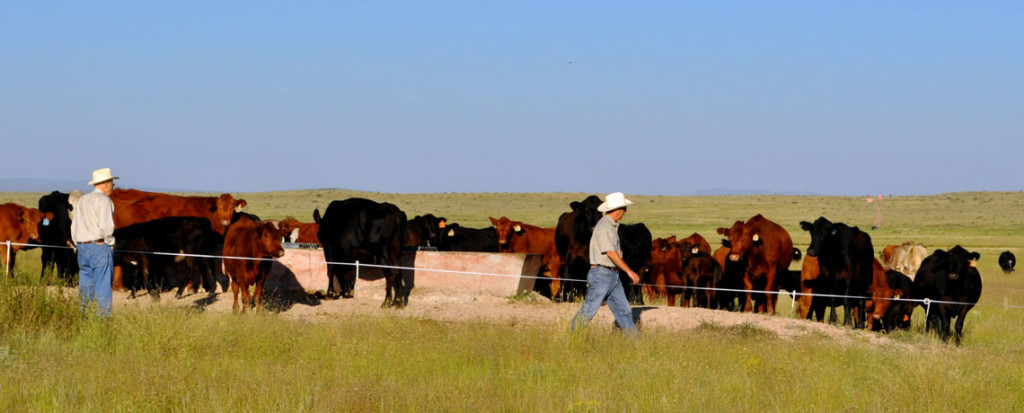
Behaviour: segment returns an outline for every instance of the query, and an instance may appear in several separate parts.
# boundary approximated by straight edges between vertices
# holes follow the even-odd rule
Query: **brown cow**
[[[820,311],[811,312],[818,309],[813,306],[814,281],[821,275],[817,256],[805,256],[802,265],[800,283],[801,295],[798,299],[798,311],[801,319],[810,319],[816,316],[819,322],[824,322],[824,306],[820,306]]]
[[[744,286],[747,290],[744,311],[754,310],[752,292],[756,286],[764,292],[763,302],[759,302],[756,311],[774,314],[778,290],[775,282],[776,274],[787,270],[793,259],[793,248],[792,241],[787,231],[780,226],[758,214],[751,218],[747,222],[737,221],[729,228],[717,228],[718,234],[727,236],[730,243],[729,261],[737,262],[746,258],[747,262],[744,278]]]
[[[543,274],[551,279],[550,286],[551,298],[555,298],[561,285],[559,276],[562,262],[555,244],[555,236],[556,228],[542,228],[503,217],[499,219],[489,217],[497,232],[499,251],[519,253],[542,254]]]
[[[225,257],[240,257],[261,259],[282,257],[285,253],[280,240],[282,234],[273,223],[265,221],[257,222],[244,217],[229,226],[224,242],[223,253]],[[246,312],[246,307],[254,303],[256,309],[262,308],[263,285],[270,270],[272,262],[255,260],[223,258],[223,273],[230,278],[234,300],[233,309],[237,311],[239,307],[238,295],[241,289],[242,299],[242,312]],[[254,292],[250,298],[249,286],[254,286]]]
[[[44,219],[53,220],[55,215],[51,212],[44,213],[35,208],[29,208],[13,203],[0,204],[0,242],[7,242],[24,244],[31,240],[39,242],[39,226]],[[8,274],[13,275],[16,253],[25,247],[21,245],[11,245],[8,252],[6,245],[0,249],[0,261]]]
[[[303,223],[297,220],[290,216],[278,221],[278,228],[282,234],[289,236],[291,242],[315,244],[320,244],[317,234],[319,227],[319,223]]]
[[[676,296],[682,293],[684,284],[680,274],[682,270],[682,263],[679,248],[678,250],[675,235],[666,239],[660,238],[652,240],[651,256],[646,275],[647,280],[644,284],[644,288],[647,295],[653,298],[667,296],[669,306],[675,306]]]
[[[244,199],[234,199],[230,194],[222,194],[218,197],[180,196],[161,193],[147,192],[131,189],[122,189],[118,188],[113,190],[110,197],[114,204],[114,219],[115,229],[138,223],[166,217],[181,217],[190,216],[210,219],[212,229],[223,236],[235,213],[248,204]]]

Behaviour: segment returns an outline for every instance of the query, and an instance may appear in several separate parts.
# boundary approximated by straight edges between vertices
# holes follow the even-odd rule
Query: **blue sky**
[[[87,181],[91,170],[109,165],[121,178],[119,186],[241,192],[309,188],[342,188],[389,192],[576,192],[683,195],[709,189],[854,195],[932,193],[981,190],[1024,190],[1024,24],[1024,7],[1018,2],[622,2],[268,2],[264,1],[70,2],[0,0],[0,140],[4,145],[1,176]]]

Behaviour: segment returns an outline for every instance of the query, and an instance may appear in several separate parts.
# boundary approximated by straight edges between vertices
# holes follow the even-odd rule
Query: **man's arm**
[[[640,279],[639,275],[629,268],[629,267],[619,255],[616,251],[610,250],[605,253],[613,263],[621,269],[626,272],[629,277],[633,280],[634,284],[640,284]]]

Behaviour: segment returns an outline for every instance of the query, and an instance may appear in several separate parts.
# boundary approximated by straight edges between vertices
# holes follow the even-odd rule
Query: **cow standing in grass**
[[[243,314],[251,304],[257,309],[262,308],[263,286],[273,263],[267,259],[284,257],[284,251],[280,240],[282,234],[273,223],[266,221],[255,221],[244,217],[229,226],[224,241],[223,253],[225,257],[222,262],[224,274],[230,278],[234,300],[233,309],[237,311],[239,307],[239,293],[242,297],[241,307]],[[250,297],[249,286],[255,287]]]

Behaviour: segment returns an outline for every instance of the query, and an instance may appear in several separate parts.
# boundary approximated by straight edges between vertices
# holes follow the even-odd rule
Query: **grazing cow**
[[[716,291],[716,296],[718,300],[718,308],[730,311],[738,311],[743,309],[745,293],[741,291],[745,290],[744,279],[747,263],[745,258],[738,261],[732,261],[728,259],[730,252],[730,242],[726,239],[722,239],[723,246],[715,250],[713,254],[713,258],[722,270],[722,275],[721,280],[718,284],[718,291]]]
[[[314,244],[320,245],[320,241],[317,237],[317,233],[319,229],[319,223],[303,223],[290,216],[281,220],[276,224],[280,232],[284,234],[286,241],[299,243]]]
[[[233,310],[238,310],[239,306],[238,296],[240,291],[242,296],[242,313],[252,304],[257,309],[262,308],[263,286],[272,266],[272,262],[265,259],[279,258],[284,256],[284,250],[280,240],[282,234],[273,223],[266,221],[254,221],[244,217],[229,226],[224,241],[223,253],[225,257],[223,261],[223,271],[230,279],[234,299],[233,304]],[[249,286],[254,286],[254,290],[250,298]],[[227,257],[238,257],[238,259],[226,258]]]
[[[551,298],[556,296],[560,287],[561,258],[557,251],[555,244],[555,228],[541,228],[518,221],[514,221],[504,217],[497,219],[489,217],[494,227],[496,232],[499,251],[504,252],[539,254],[543,255],[541,273],[550,280],[547,284],[547,291],[539,291],[544,295]]]
[[[41,277],[50,269],[55,268],[57,276],[61,279],[71,281],[79,271],[74,243],[71,237],[71,222],[73,211],[73,206],[70,194],[55,191],[41,197],[38,202],[39,210],[45,213],[52,213],[54,218],[39,228],[39,236],[40,244],[51,246],[41,248]],[[81,195],[81,191],[75,191],[74,203]]]
[[[648,228],[642,223],[618,225],[618,232],[623,253],[622,259],[628,267],[638,274],[646,273],[646,267],[651,258],[652,236]],[[634,283],[624,271],[619,270],[620,278],[627,298],[632,305],[643,305],[643,293],[641,284]]]
[[[456,223],[449,223],[446,227],[439,239],[438,249],[442,251],[492,252],[499,252],[498,239],[496,229],[492,227],[480,229],[464,227]]]
[[[683,307],[691,307],[691,297],[693,306],[707,308],[717,308],[718,304],[715,290],[722,278],[722,268],[710,254],[701,250],[702,245],[694,244],[689,240],[684,240],[679,246],[682,264],[682,279],[685,285]]]
[[[787,231],[782,227],[758,214],[745,222],[737,221],[729,228],[718,228],[717,233],[727,236],[730,243],[729,261],[737,262],[746,259],[747,263],[744,275],[744,287],[747,291],[744,307],[745,311],[755,310],[752,291],[759,290],[765,294],[758,294],[764,301],[757,305],[756,311],[774,314],[778,291],[776,283],[777,274],[787,271],[794,257],[792,241]]]
[[[1015,257],[1013,253],[1009,251],[1005,251],[1000,254],[998,261],[1000,267],[1005,274],[1009,274],[1014,271],[1015,261]]]
[[[850,298],[854,297],[867,297],[869,288],[873,279],[874,252],[870,236],[856,227],[850,227],[843,223],[834,223],[823,217],[819,217],[813,224],[806,221],[800,223],[802,229],[809,232],[811,236],[811,242],[806,255],[818,257],[820,275],[816,283],[815,291],[845,297],[830,299],[831,312],[829,322],[836,323],[836,317],[834,309],[841,301],[844,308],[844,316],[843,325],[853,324],[855,328],[861,328],[865,320],[865,298]]]
[[[681,277],[682,267],[681,255],[674,236],[667,239],[660,238],[652,240],[651,256],[644,282],[646,294],[653,298],[667,296],[668,306],[674,306],[678,295],[683,293],[684,284]]]
[[[44,220],[52,221],[54,217],[53,212],[43,212],[35,208],[29,208],[13,203],[0,204],[0,243],[8,242],[22,244],[28,243],[30,240],[38,242],[40,237],[39,227]],[[25,247],[20,245],[11,245],[8,252],[5,247],[0,247],[0,261],[6,270],[13,278],[13,271],[17,252]]]
[[[209,219],[192,217],[167,217],[115,229],[114,236],[117,241],[113,262],[122,268],[124,273],[123,282],[131,291],[130,297],[134,298],[140,287],[146,288],[154,299],[158,299],[161,291],[166,287],[177,287],[176,298],[181,298],[186,285],[203,286],[212,298],[215,293],[215,258],[174,255],[168,254],[182,254],[212,256],[220,255],[219,245],[223,243],[223,237],[214,231]],[[172,272],[179,276],[172,280]]]
[[[890,268],[889,264],[892,260],[893,253],[897,245],[886,245],[882,250],[880,254],[881,260],[886,266]]]
[[[921,263],[928,254],[927,249],[923,246],[910,243],[906,243],[899,246],[895,246],[892,250],[890,258],[886,261],[887,267],[905,274],[911,275],[911,279],[913,279],[912,275],[916,273]]]
[[[869,293],[872,298],[866,305],[871,310],[869,319],[872,331],[881,331],[888,332],[897,329],[908,329],[910,325],[910,317],[917,302],[903,301],[912,298],[911,278],[895,270],[887,270],[876,257],[873,263],[873,279]]]
[[[440,237],[447,224],[446,218],[440,217],[436,217],[430,213],[425,215],[418,216],[408,221],[406,230],[402,244],[404,246],[430,246],[437,247],[440,243]]]
[[[352,263],[356,261],[371,262],[381,265],[394,266],[399,265],[399,255],[407,223],[406,214],[395,205],[388,203],[381,203],[361,198],[350,198],[331,202],[320,221],[318,236],[323,245],[325,257],[328,262]],[[329,290],[328,296],[334,298],[341,297],[352,298],[357,275],[353,265],[328,265]],[[394,306],[403,308],[408,302],[408,296],[412,285],[406,286],[400,270],[392,268],[383,268],[386,281],[386,294],[382,307]]]
[[[178,196],[168,194],[118,188],[113,190],[110,197],[114,204],[114,218],[115,228],[120,228],[129,225],[164,217],[185,216],[207,218],[215,231],[224,235],[233,218],[235,213],[240,211],[248,203],[242,199],[235,200],[230,194],[222,194],[218,197]]]
[[[602,213],[596,209],[603,201],[595,195],[590,195],[582,201],[575,201],[570,204],[571,212],[561,214],[558,221],[556,236],[556,247],[563,261],[562,288],[555,301],[571,301],[585,294],[587,274],[590,268],[589,255],[589,245],[592,234],[593,228],[602,217]]]
[[[953,317],[957,318],[955,329],[955,344],[961,344],[963,326],[967,312],[971,310],[978,301],[982,291],[982,282],[980,274],[976,268],[976,262],[981,256],[976,252],[971,252],[958,245],[948,251],[938,249],[922,263],[913,282],[913,289],[917,298],[941,301],[932,303],[926,325],[927,330],[936,330],[944,342],[949,340],[950,332],[950,324]],[[922,302],[921,306],[927,308]]]

